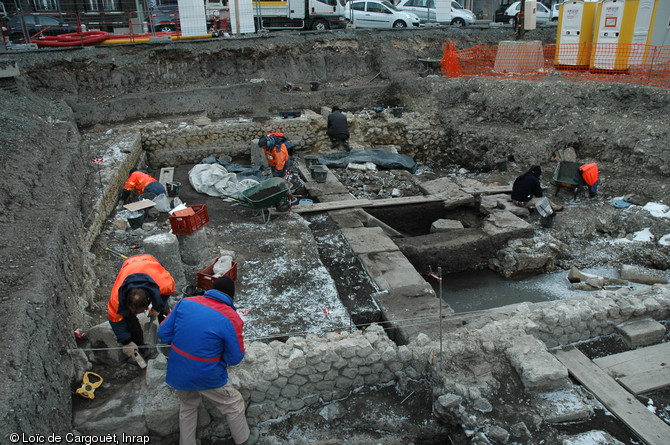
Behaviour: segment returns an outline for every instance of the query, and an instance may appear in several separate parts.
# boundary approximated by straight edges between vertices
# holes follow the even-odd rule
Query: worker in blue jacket
[[[166,383],[177,390],[177,394],[180,400],[180,445],[196,445],[197,412],[203,396],[211,401],[226,418],[235,444],[251,445],[258,441],[258,430],[249,428],[245,414],[245,403],[241,393],[229,384],[227,367],[239,364],[244,357],[243,322],[237,313],[233,301],[235,288],[233,280],[225,276],[214,281],[213,288],[203,295],[184,298],[178,302],[170,314],[159,327],[158,334],[161,340],[171,345],[166,376]]]

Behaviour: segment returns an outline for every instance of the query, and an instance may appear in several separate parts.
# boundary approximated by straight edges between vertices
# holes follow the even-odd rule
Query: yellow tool
[[[103,383],[103,378],[99,375],[95,373],[91,372],[86,372],[83,377],[82,382],[82,386],[76,390],[76,393],[86,398],[90,399],[94,399],[95,395],[94,394],[95,390]],[[88,379],[93,376],[97,381],[92,382]]]

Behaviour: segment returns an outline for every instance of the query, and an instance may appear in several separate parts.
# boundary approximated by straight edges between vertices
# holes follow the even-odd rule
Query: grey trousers
[[[245,414],[245,401],[240,393],[228,383],[221,387],[207,390],[195,391],[189,391],[177,390],[177,394],[180,400],[179,426],[180,430],[180,445],[196,445],[197,416],[198,408],[201,402],[201,395],[212,402],[222,414],[226,417],[234,442],[239,445],[249,438],[250,431]]]

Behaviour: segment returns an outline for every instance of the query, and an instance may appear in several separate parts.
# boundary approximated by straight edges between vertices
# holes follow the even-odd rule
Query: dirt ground
[[[557,262],[560,268],[634,264],[666,271],[670,268],[670,251],[657,240],[670,232],[668,217],[656,217],[642,207],[648,202],[668,205],[670,95],[665,90],[617,85],[567,85],[553,78],[541,83],[504,80],[418,78],[416,57],[440,57],[444,39],[457,39],[459,49],[511,38],[507,30],[454,30],[414,34],[361,33],[357,35],[299,36],[290,34],[247,42],[134,47],[113,49],[20,54],[2,59],[21,63],[20,95],[0,89],[2,172],[0,179],[0,251],[4,257],[0,266],[1,352],[4,356],[0,385],[4,390],[0,413],[7,420],[1,434],[23,429],[45,428],[68,431],[72,395],[69,383],[73,365],[62,358],[62,351],[74,345],[72,330],[104,321],[104,303],[118,260],[103,250],[106,246],[126,254],[141,253],[144,233],[122,232],[106,227],[89,252],[82,249],[88,219],[96,201],[94,155],[80,135],[96,119],[102,132],[118,124],[115,111],[123,108],[129,121],[149,120],[176,109],[202,115],[198,102],[211,106],[210,116],[253,114],[252,105],[226,108],[203,99],[227,100],[215,87],[242,84],[260,76],[268,79],[269,108],[282,106],[287,99],[280,89],[287,79],[302,84],[323,75],[323,96],[310,99],[296,93],[293,104],[313,108],[337,102],[354,111],[371,106],[373,94],[363,96],[353,87],[392,86],[380,101],[398,101],[423,113],[419,117],[444,128],[444,142],[431,147],[418,176],[382,172],[364,179],[367,188],[379,188],[380,178],[412,194],[417,189],[403,185],[450,174],[456,181],[472,179],[488,184],[506,184],[535,161],[545,166],[545,182],[560,153],[572,148],[580,160],[598,160],[603,180],[597,200],[573,200],[565,194],[556,199],[565,206],[552,228],[544,229],[532,218],[539,233],[549,233],[570,248]],[[181,196],[188,204],[207,203],[212,221],[207,228],[209,258],[215,258],[222,248],[234,250],[241,262],[241,278],[253,278],[262,265],[254,262],[293,252],[313,267],[316,254],[331,275],[342,279],[323,278],[339,295],[349,294],[354,282],[356,295],[369,295],[373,288],[363,273],[349,262],[342,240],[331,235],[332,223],[322,217],[306,217],[309,226],[289,214],[273,217],[272,225],[264,225],[256,213],[213,198],[198,196],[187,183],[188,165],[181,165],[175,178],[184,184]],[[371,392],[361,391],[342,401],[342,415],[330,421],[308,410],[264,427],[264,443],[480,443],[455,426],[438,425],[432,416],[432,392],[420,382]],[[282,336],[310,329],[308,325],[340,327],[346,311],[356,323],[374,320],[378,315],[368,301],[344,301],[329,321],[316,302],[309,323],[290,318],[292,307],[277,315],[282,330],[253,325],[254,311],[265,308],[250,279],[240,279],[240,304],[249,320],[249,338]],[[597,429],[605,430],[624,443],[640,443],[610,415],[600,412],[586,423],[549,426],[546,443],[556,443],[560,431],[569,434]],[[498,412],[513,425],[518,418],[513,409],[526,399],[518,380],[499,376],[510,383],[500,391]],[[579,345],[590,356],[621,351],[622,344],[614,337]],[[668,423],[669,395],[661,391],[650,396],[660,415]],[[612,207],[611,200],[625,196],[641,205],[625,210]],[[287,280],[268,284],[266,296],[284,291]],[[500,157],[509,160],[508,172],[496,172],[492,166]],[[653,242],[633,241],[646,228],[656,237]],[[185,268],[186,280],[192,282],[200,265]],[[27,382],[46,382],[28,394],[24,390]],[[340,176],[352,191],[360,184]],[[552,32],[536,37],[551,42]],[[299,282],[304,269],[291,276]],[[276,64],[278,55],[291,62]],[[96,295],[92,304],[82,297]]]

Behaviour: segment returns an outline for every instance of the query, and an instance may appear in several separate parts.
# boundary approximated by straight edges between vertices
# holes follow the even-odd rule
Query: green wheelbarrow
[[[264,223],[269,222],[271,215],[271,209],[273,206],[279,211],[286,211],[290,206],[290,188],[288,182],[282,178],[276,177],[262,181],[262,182],[241,192],[239,197],[223,195],[235,201],[234,205],[238,205],[260,211]]]

